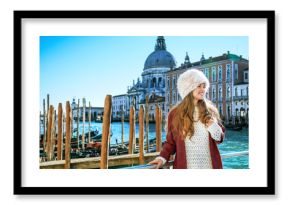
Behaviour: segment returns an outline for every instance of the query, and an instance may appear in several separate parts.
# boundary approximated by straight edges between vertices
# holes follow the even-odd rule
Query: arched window
[[[222,115],[223,114],[222,111],[222,106],[220,104],[219,109],[219,114]]]
[[[244,111],[245,113],[245,109],[244,108],[240,108],[240,115],[242,118],[245,114]]]
[[[212,67],[212,82],[216,82],[216,67]]]
[[[205,75],[209,80],[209,68],[205,68]]]
[[[228,82],[230,79],[230,68],[231,68],[230,64],[227,64],[226,67],[226,78]]]
[[[219,91],[219,98],[221,101],[222,97],[222,88],[220,86]]]
[[[235,64],[235,70],[234,68],[235,76],[235,80],[239,79],[238,78],[238,64]]]
[[[228,85],[227,90],[227,96],[229,99],[230,95],[230,87]]]
[[[152,80],[152,87],[156,87],[156,79],[155,76]]]
[[[158,87],[161,87],[162,85],[162,78],[160,76],[158,79]]]
[[[222,80],[222,66],[219,66],[218,69],[218,79],[220,83]]]

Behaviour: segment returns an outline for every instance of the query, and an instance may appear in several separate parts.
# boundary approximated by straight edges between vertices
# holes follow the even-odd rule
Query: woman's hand
[[[156,165],[156,169],[158,169],[162,168],[163,164],[163,161],[162,160],[157,158],[158,159],[155,159],[147,164]]]
[[[208,120],[207,121],[205,125],[207,127],[211,126],[214,122],[215,122],[213,118],[211,118]]]

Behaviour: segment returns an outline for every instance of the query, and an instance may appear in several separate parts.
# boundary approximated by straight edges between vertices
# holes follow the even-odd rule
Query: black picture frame
[[[14,11],[14,195],[48,195],[46,194],[63,195],[121,195],[125,194],[136,195],[207,195],[271,195],[275,194],[275,100],[275,11]],[[22,125],[21,118],[22,114],[21,103],[24,96],[22,89],[22,77],[23,73],[22,66],[22,23],[22,19],[35,19],[77,18],[83,19],[92,18],[134,18],[138,19],[155,18],[180,18],[228,19],[265,19],[267,22],[267,82],[273,82],[267,88],[267,187],[173,187],[82,187],[24,187],[22,183],[22,167],[23,163],[21,159],[22,151]]]

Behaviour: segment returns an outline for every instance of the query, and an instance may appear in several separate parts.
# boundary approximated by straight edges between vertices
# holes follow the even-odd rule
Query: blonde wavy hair
[[[194,125],[194,114],[195,110],[194,99],[192,92],[190,92],[180,103],[172,108],[171,109],[167,116],[167,121],[165,125],[165,129],[167,133],[169,128],[172,131],[174,136],[181,136],[184,140],[188,135],[190,139],[193,135],[195,130]],[[213,104],[212,102],[207,99],[203,99],[205,100],[199,100],[196,106],[197,106],[199,114],[199,119],[202,123],[206,124],[207,123],[209,119],[214,118],[219,122],[221,122],[220,117],[220,116],[217,109]],[[173,114],[174,111],[174,116],[172,116],[171,124],[169,126],[168,118],[171,113]]]

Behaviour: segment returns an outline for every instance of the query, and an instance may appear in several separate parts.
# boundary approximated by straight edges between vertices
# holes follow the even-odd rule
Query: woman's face
[[[194,91],[193,89],[193,96],[196,101],[198,101],[204,99],[205,93],[206,84],[204,83],[200,84]]]

